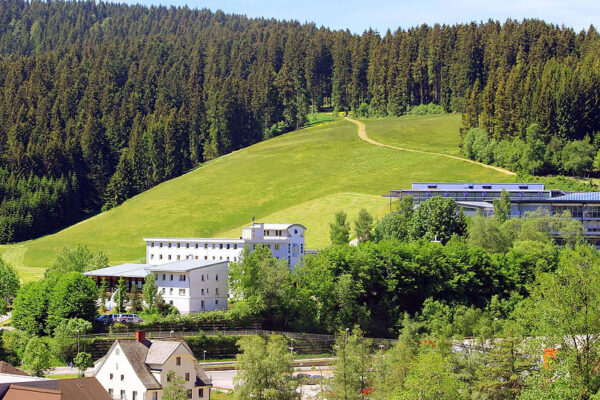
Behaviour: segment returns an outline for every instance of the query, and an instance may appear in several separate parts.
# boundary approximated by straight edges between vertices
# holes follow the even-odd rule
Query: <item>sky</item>
[[[509,18],[520,20],[524,18],[538,18],[548,22],[573,28],[577,31],[588,28],[592,24],[598,28],[600,24],[600,0],[594,0],[458,0],[346,0],[307,0],[301,1],[277,0],[112,0],[116,2],[137,3],[148,5],[155,4],[181,6],[186,5],[191,8],[207,8],[214,11],[219,9],[227,13],[245,14],[250,17],[262,17],[310,22],[336,29],[348,29],[354,33],[361,33],[371,27],[384,34],[388,28],[393,31],[400,27],[405,29],[425,23],[429,24],[440,23],[453,24],[458,23],[486,21],[491,18],[502,22]]]

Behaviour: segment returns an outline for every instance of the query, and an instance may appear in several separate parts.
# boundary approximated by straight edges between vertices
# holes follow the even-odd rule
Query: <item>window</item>
[[[170,299],[169,304],[173,305],[173,300],[171,300]]]
[[[209,288],[206,288],[206,294],[209,294]]]
[[[483,185],[482,188],[485,189],[492,189],[492,186],[490,185]]]
[[[186,281],[186,275],[179,275],[179,281]]]
[[[215,256],[212,256],[212,259],[215,260]]]
[[[125,380],[124,379],[124,375],[122,373],[121,377],[121,381]]]
[[[177,243],[177,248],[180,248],[180,243]]]
[[[159,244],[159,248],[162,248],[163,247],[163,243],[161,241]]]
[[[219,247],[221,249],[223,249],[223,244],[220,244]]]
[[[180,255],[177,255],[177,260],[180,260]]]
[[[187,395],[188,399],[191,399],[192,397],[192,389],[188,389],[187,391]]]
[[[162,293],[165,294],[166,293],[166,289],[164,288],[162,288]]]
[[[168,248],[171,248],[172,245],[169,241],[168,246]]]
[[[216,247],[216,246],[213,242],[212,247],[214,250]]]
[[[220,260],[224,259],[222,258],[224,257],[220,256]]]
[[[218,299],[215,300],[215,305],[216,305],[220,304],[218,303]]]
[[[113,390],[114,389],[110,388],[108,390],[109,395],[112,397],[113,397]]]
[[[158,398],[158,394],[157,392],[153,392],[152,395],[152,400],[157,400]]]
[[[237,244],[234,244],[234,249],[237,249]]]
[[[199,257],[200,256],[195,256],[196,261]]]
[[[186,248],[189,248],[189,243],[186,243]]]
[[[181,366],[181,357],[176,357],[176,366]]]
[[[203,311],[205,307],[205,303],[204,300],[201,300],[201,308]]]
[[[136,400],[138,399],[137,395],[137,391],[132,391],[132,400]]]
[[[163,259],[163,255],[161,255],[163,254],[159,255],[159,259],[162,260]]]
[[[154,254],[151,254],[151,259],[154,259]]]
[[[215,288],[215,295],[219,295],[219,288]]]
[[[185,375],[185,381],[189,381],[190,380],[190,376],[189,372],[186,372]]]
[[[199,248],[199,244],[197,242],[195,245],[196,250],[197,249]]]
[[[162,274],[162,280],[166,280],[166,274]]]
[[[186,290],[184,289],[179,289],[179,295],[181,296],[185,296]]]
[[[275,250],[279,250],[279,244],[275,244]]]
[[[208,244],[206,242],[204,245],[205,250],[206,249],[208,248]]]
[[[204,290],[202,287],[201,291],[201,295],[204,295]]]
[[[120,393],[120,399],[124,399],[122,400],[126,399],[125,392],[125,390],[121,390]]]
[[[207,260],[209,258],[206,256],[204,256],[204,260]]]
[[[227,249],[230,249],[230,244],[227,244]]]
[[[168,255],[168,260],[171,260],[172,256],[170,255]]]
[[[159,274],[155,274],[155,280],[159,280]]]
[[[110,375],[109,379],[112,380],[113,378],[113,373],[110,373]]]
[[[216,274],[215,279],[217,282],[219,279],[219,278],[218,274]]]
[[[173,288],[170,288],[169,294],[172,295],[173,295]]]
[[[202,274],[201,277],[201,281],[204,281],[204,274]]]
[[[198,391],[198,395],[199,397],[203,397],[204,393],[204,392],[203,388],[199,388]]]
[[[173,281],[174,275],[172,274],[170,274],[170,280]]]

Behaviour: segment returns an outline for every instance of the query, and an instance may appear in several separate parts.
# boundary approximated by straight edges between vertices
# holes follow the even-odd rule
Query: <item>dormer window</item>
[[[485,189],[492,189],[492,186],[490,185],[483,185],[482,188]]]

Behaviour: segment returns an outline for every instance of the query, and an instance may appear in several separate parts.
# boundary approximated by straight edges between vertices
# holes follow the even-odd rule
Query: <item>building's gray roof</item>
[[[149,265],[145,268],[149,271],[154,272],[162,271],[173,272],[183,272],[206,267],[222,264],[227,264],[227,261],[203,260],[189,259],[158,265]]]
[[[464,206],[478,208],[492,208],[493,210],[493,204],[492,204],[488,202],[466,201],[457,201],[458,206]]]
[[[563,202],[584,201],[589,201],[587,202],[596,201],[600,201],[600,192],[575,192],[571,193],[561,196],[555,197],[550,199],[551,202],[558,202],[565,201]]]
[[[126,357],[129,361],[136,374],[144,386],[148,390],[161,389],[161,386],[152,373],[149,367],[145,362],[147,356],[149,343],[151,342],[147,341],[148,346],[136,340],[118,340],[114,343],[118,343]]]
[[[143,278],[147,276],[149,272],[145,270],[148,266],[147,264],[143,264],[125,263],[126,264],[121,264],[91,271],[83,273],[88,276],[94,276],[133,277]]]
[[[412,190],[425,190],[429,189],[448,190],[503,190],[501,189],[510,190],[535,190],[533,191],[545,190],[545,187],[543,183],[485,183],[469,182],[465,183],[453,182],[412,182]],[[435,185],[435,188],[430,187]]]
[[[306,229],[307,228],[300,224],[294,223],[262,223],[264,229],[267,230],[286,230],[293,226],[297,226],[301,227],[306,230]],[[260,223],[256,223],[253,225],[260,225]]]
[[[243,240],[239,238],[202,238],[180,237],[150,237],[146,238],[142,238],[144,242],[179,242],[202,243],[243,243]]]
[[[154,340],[151,345],[146,356],[145,364],[164,364],[177,348],[180,346],[181,342],[173,341],[166,341]]]
[[[200,366],[200,365],[196,363],[195,365],[196,375],[196,381],[195,386],[212,386],[212,383],[210,379],[205,372]]]

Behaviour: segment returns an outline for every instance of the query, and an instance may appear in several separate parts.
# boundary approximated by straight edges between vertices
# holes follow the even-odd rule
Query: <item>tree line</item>
[[[532,90],[521,90],[539,100],[523,103],[511,120],[521,133],[530,121],[539,121],[545,141],[556,136],[580,139],[597,131],[597,63],[592,59],[599,42],[595,28],[579,33],[535,20],[423,26],[382,34],[370,30],[358,35],[291,21],[247,17],[203,10],[85,2],[3,0],[0,7],[0,166],[20,181],[44,177],[56,187],[67,181],[74,192],[67,195],[44,195],[48,213],[19,212],[4,220],[2,243],[34,237],[57,228],[85,214],[118,205],[130,197],[216,157],[302,125],[309,112],[329,107],[339,110],[356,110],[371,116],[402,115],[417,105],[434,103],[445,111],[480,115],[472,100],[500,86],[500,81],[514,69],[529,79]],[[27,195],[1,195],[0,202],[18,203],[18,209],[27,210],[40,185],[34,185]],[[576,95],[583,107],[567,117],[578,119],[577,123],[566,122],[565,111],[554,106],[568,103]],[[497,128],[491,133],[505,137],[513,128]],[[521,93],[504,84],[506,96]],[[566,89],[559,77],[570,77]],[[557,97],[553,102],[546,101],[549,95]]]

